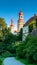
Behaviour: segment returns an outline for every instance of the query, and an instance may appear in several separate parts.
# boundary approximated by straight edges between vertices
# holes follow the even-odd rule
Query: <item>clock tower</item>
[[[20,10],[19,16],[17,28],[18,28],[18,33],[22,27],[23,29],[24,21],[23,16],[23,12],[21,11]]]

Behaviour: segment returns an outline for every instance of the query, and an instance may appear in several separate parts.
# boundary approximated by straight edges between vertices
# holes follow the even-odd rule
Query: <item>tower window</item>
[[[22,19],[22,16],[21,17]]]

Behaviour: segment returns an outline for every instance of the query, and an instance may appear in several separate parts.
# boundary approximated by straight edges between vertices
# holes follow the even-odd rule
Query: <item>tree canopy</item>
[[[21,27],[19,34],[18,32],[18,41],[22,41],[22,35],[23,31]]]
[[[6,31],[4,30],[7,29],[7,25],[4,18],[0,18],[0,40],[2,40],[4,36]],[[4,31],[4,32],[3,33],[3,31]]]
[[[7,25],[5,21],[4,18],[0,18],[0,30],[1,28],[4,29],[8,26]]]

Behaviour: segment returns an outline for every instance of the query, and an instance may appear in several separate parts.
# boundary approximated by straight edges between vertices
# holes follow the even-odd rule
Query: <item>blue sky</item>
[[[16,28],[17,21],[18,19],[18,15],[21,8],[24,14],[24,18],[25,22],[36,13],[37,15],[37,0],[0,0],[0,17],[1,17],[5,18],[7,24],[10,25],[11,18],[15,19],[14,20],[15,28]]]

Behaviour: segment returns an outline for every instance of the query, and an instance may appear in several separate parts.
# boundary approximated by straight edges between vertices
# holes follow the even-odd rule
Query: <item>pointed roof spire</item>
[[[14,21],[12,20],[14,19],[11,19],[11,23],[12,25]]]
[[[14,26],[14,22],[12,18],[11,21],[11,26]]]
[[[19,15],[23,15],[22,9],[20,9],[20,11]]]

